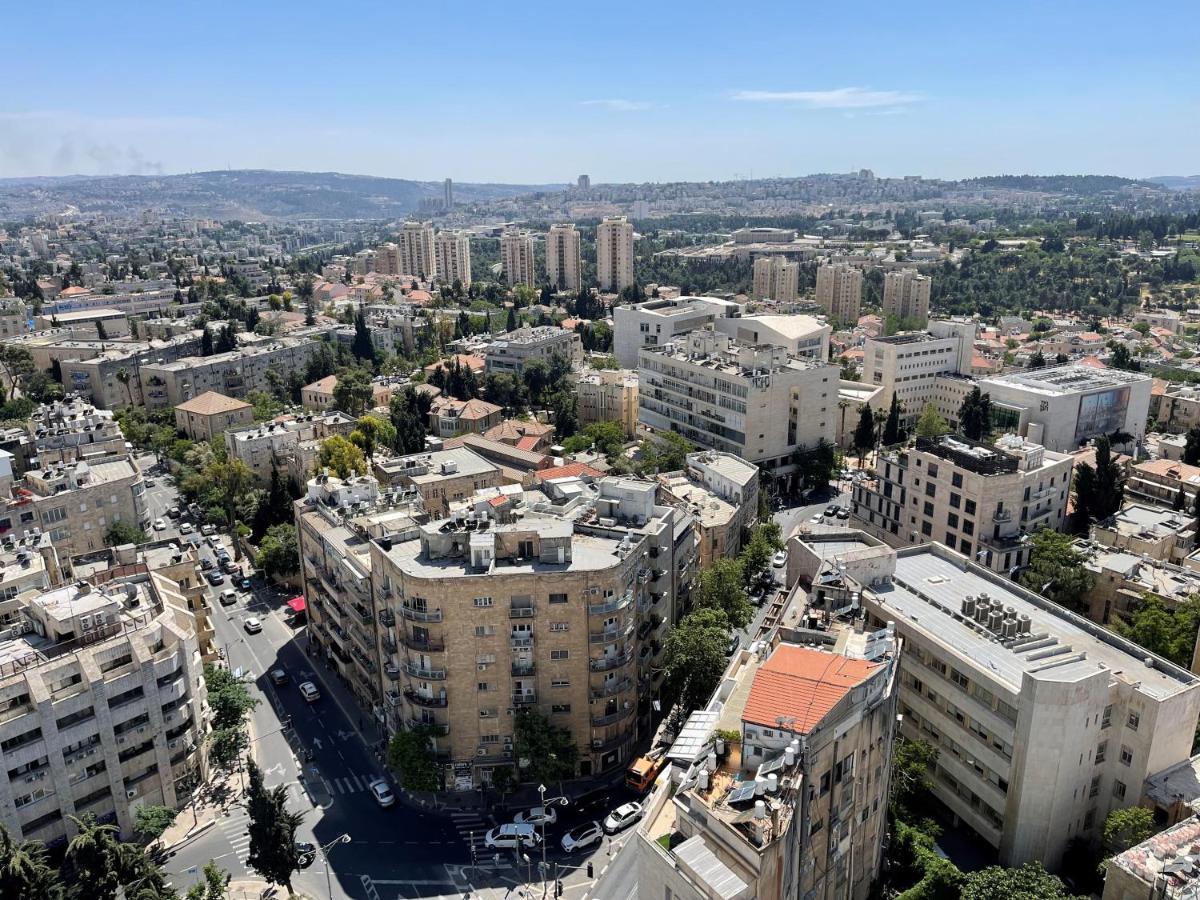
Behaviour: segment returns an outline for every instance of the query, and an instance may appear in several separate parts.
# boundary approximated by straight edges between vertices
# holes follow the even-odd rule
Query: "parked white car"
[[[484,840],[485,846],[492,849],[514,848],[520,846],[527,848],[534,848],[540,844],[540,836],[532,825],[527,824],[507,823],[492,829],[486,833]]]
[[[554,807],[546,808],[538,806],[517,814],[514,818],[514,823],[519,824],[529,824],[537,826],[546,825],[554,825],[557,821],[557,813]]]
[[[564,851],[570,853],[584,849],[602,840],[604,833],[601,823],[597,821],[593,821],[577,826],[564,834],[561,840],[561,846]]]
[[[619,807],[608,815],[603,822],[603,827],[606,833],[614,834],[624,829],[639,820],[643,814],[643,808],[639,802],[630,802]]]

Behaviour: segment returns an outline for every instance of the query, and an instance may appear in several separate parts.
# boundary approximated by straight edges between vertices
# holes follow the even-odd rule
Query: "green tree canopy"
[[[875,432],[875,425],[872,411],[866,403],[859,406],[859,419],[853,435],[853,445],[859,456],[860,462],[865,458],[866,454],[874,444]]]
[[[437,791],[443,787],[440,770],[434,755],[432,740],[435,730],[432,726],[418,726],[397,731],[393,736],[388,747],[388,764],[396,773],[400,785],[409,791]]]
[[[541,783],[565,780],[573,777],[579,753],[578,748],[570,731],[551,722],[549,718],[534,709],[522,708],[517,713],[514,725],[514,743],[521,768],[523,779]],[[528,759],[528,766],[523,765]]]
[[[1086,557],[1074,548],[1071,536],[1043,527],[1034,534],[1031,540],[1032,547],[1029,566],[1020,573],[1020,584],[1073,611],[1084,612],[1086,607],[1084,599],[1094,584],[1094,578],[1084,566]]]
[[[920,437],[932,438],[948,433],[950,429],[946,420],[942,417],[933,403],[927,403],[916,425],[915,432]]]
[[[287,810],[287,785],[282,784],[274,788],[267,788],[261,770],[251,757],[247,757],[247,787],[244,805],[250,818],[247,865],[270,883],[282,886],[292,893],[291,877],[299,868],[299,855],[295,846],[295,834],[302,821],[302,815]]]
[[[366,458],[362,450],[348,439],[339,435],[332,435],[321,442],[316,467],[318,472],[326,468],[338,478],[346,479],[354,475],[365,475],[368,470]]]
[[[961,891],[961,900],[1085,900],[1069,893],[1066,887],[1058,877],[1047,872],[1039,862],[1029,862],[1018,868],[1008,868],[1000,866],[992,866],[966,875]]]
[[[722,558],[713,560],[708,568],[700,572],[693,591],[693,604],[696,609],[709,609],[721,611],[728,625],[737,628],[745,627],[753,617],[753,609],[748,599],[744,585],[743,563],[740,559]],[[773,550],[767,550],[768,561]]]
[[[894,445],[901,441],[901,430],[900,423],[901,409],[897,394],[893,393],[892,399],[884,426],[881,441],[885,445]]]
[[[991,405],[990,394],[982,393],[978,387],[974,387],[963,400],[959,412],[959,429],[964,436],[976,441],[982,441],[991,428]]]
[[[158,805],[139,806],[135,813],[134,832],[140,842],[148,844],[160,837],[165,830],[174,822],[178,814],[176,810],[166,806]]]
[[[1200,629],[1200,596],[1193,595],[1170,610],[1161,598],[1147,593],[1126,618],[1118,617],[1113,624],[1114,630],[1148,650],[1185,668],[1190,668],[1197,634]]]
[[[673,704],[678,703],[684,716],[705,704],[719,683],[728,661],[726,655],[730,629],[729,622],[724,612],[717,608],[701,608],[684,617],[668,635],[664,647],[664,694]]]
[[[601,422],[588,425],[579,433],[567,439],[562,443],[567,453],[577,453],[594,447],[596,451],[603,454],[611,460],[617,456],[623,448],[626,440],[624,432],[620,424],[616,422]]]
[[[396,429],[389,419],[384,419],[371,415],[366,415],[359,419],[354,430],[349,434],[349,440],[361,449],[368,460],[372,459],[378,446],[389,447],[393,445],[397,437]]]
[[[296,529],[290,521],[269,527],[260,543],[255,564],[268,576],[288,577],[299,572],[300,559]]]
[[[139,545],[148,541],[147,535],[141,528],[130,522],[117,521],[113,523],[105,533],[105,542],[107,547],[113,547],[128,544]]]
[[[1128,808],[1116,809],[1109,813],[1104,822],[1102,839],[1105,850],[1111,855],[1116,855],[1148,839],[1156,833],[1153,811],[1144,807],[1137,806]]]
[[[352,368],[340,374],[332,396],[334,408],[353,417],[361,416],[373,403],[373,388],[369,373],[359,368]]]
[[[44,898],[48,900],[59,900],[63,895],[63,889],[56,870],[49,864],[44,844],[34,841],[16,841],[4,826],[0,824],[0,898]]]

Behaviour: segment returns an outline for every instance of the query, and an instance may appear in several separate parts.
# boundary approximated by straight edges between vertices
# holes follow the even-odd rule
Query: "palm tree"
[[[45,847],[40,842],[30,841],[16,842],[4,827],[0,825],[0,897],[35,897],[56,900],[62,897],[63,891],[56,872],[45,860]]]
[[[129,408],[134,406],[130,383],[131,378],[128,369],[124,367],[120,367],[115,374],[118,381],[122,383],[126,388],[129,400]]]

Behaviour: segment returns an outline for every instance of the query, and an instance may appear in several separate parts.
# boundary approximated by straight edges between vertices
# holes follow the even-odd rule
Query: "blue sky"
[[[231,167],[326,170],[422,179],[523,182],[566,181],[585,171],[597,182],[725,179],[873,168],[877,174],[958,177],[1006,172],[1154,175],[1200,173],[1200,63],[1193,3],[1156,3],[1152,22],[1139,4],[1100,2],[914,3],[679,3],[359,2],[59,3],[14,3],[4,12],[6,87],[0,94],[0,176],[175,172]]]

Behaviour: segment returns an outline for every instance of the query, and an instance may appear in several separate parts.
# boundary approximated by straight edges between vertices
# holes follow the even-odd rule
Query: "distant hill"
[[[1061,175],[1045,176],[1023,175],[999,175],[967,179],[958,184],[976,188],[990,188],[1051,193],[1066,193],[1078,196],[1087,196],[1105,192],[1116,191],[1140,183],[1136,180],[1116,176],[1094,175]]]
[[[1146,179],[1148,181],[1176,191],[1189,191],[1200,190],[1200,175],[1195,175],[1191,176],[1158,176]]]
[[[185,215],[244,220],[312,218],[329,219],[387,219],[416,211],[423,200],[442,198],[443,183],[334,173],[287,172],[263,170],[229,170],[161,176],[72,176],[48,178],[0,179],[0,219],[55,211],[72,204],[84,212],[118,214],[153,208]],[[563,185],[515,185],[454,183],[455,202],[487,201],[545,190],[561,190]]]

